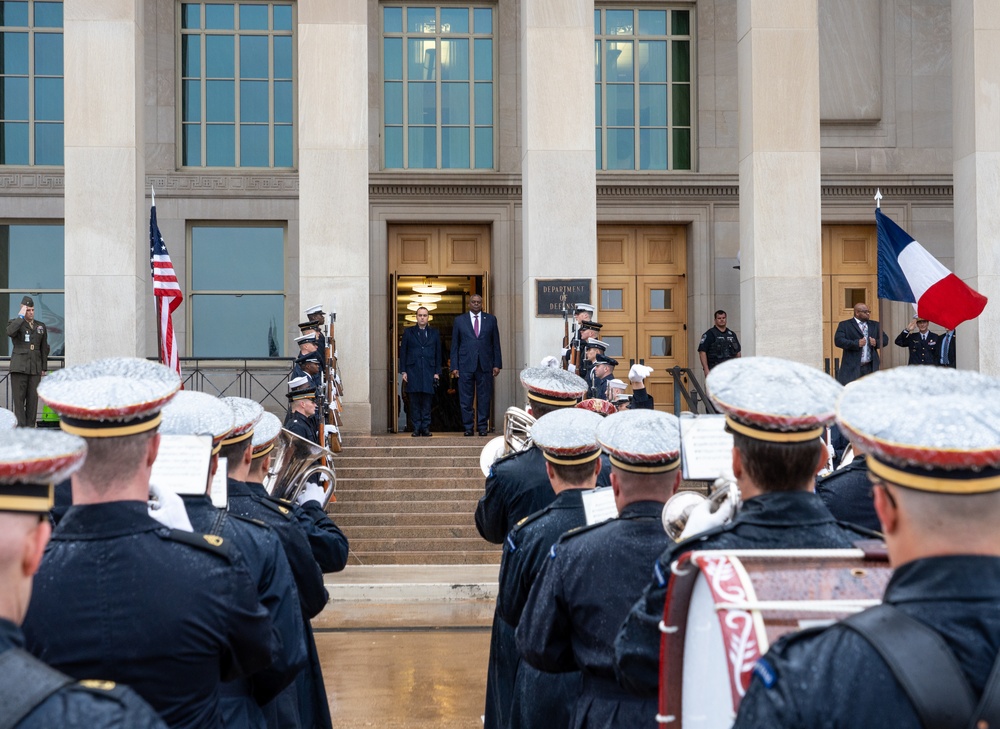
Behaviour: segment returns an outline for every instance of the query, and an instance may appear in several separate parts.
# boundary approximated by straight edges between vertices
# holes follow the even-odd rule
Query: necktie
[[[474,327],[474,334],[478,339],[480,331],[479,324],[479,316],[478,314],[473,317]]]
[[[948,331],[945,335],[944,339],[941,344],[940,364],[945,365],[949,364],[949,351],[952,332]]]
[[[870,353],[868,339],[868,326],[867,322],[862,322],[861,327],[862,333],[865,340],[862,352],[862,363],[866,363],[870,361]]]

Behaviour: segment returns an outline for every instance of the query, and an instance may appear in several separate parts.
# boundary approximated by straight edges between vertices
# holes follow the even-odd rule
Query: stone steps
[[[385,461],[379,461],[373,458],[374,463],[366,467],[343,467],[335,461],[338,484],[343,480],[362,479],[368,480],[381,479],[409,480],[422,478],[425,471],[431,471],[427,475],[438,481],[446,483],[452,480],[469,478],[470,472],[470,466],[434,466],[420,462],[406,462],[398,461],[399,465],[387,465]],[[474,467],[479,479],[483,478],[477,463]]]
[[[478,499],[478,493],[475,499],[450,501],[446,500],[429,501],[425,500],[412,500],[408,501],[392,500],[377,502],[354,499],[348,495],[341,495],[336,503],[332,503],[327,510],[335,520],[339,522],[337,518],[341,513],[347,514],[381,516],[387,513],[394,514],[423,514],[427,513],[440,514],[447,513],[463,515],[473,515]],[[460,517],[456,517],[456,522]]]
[[[409,455],[397,461],[378,461],[378,456],[372,457],[345,456],[341,454],[336,457],[335,464],[338,478],[343,477],[349,478],[364,474],[356,474],[351,472],[361,469],[370,469],[372,465],[383,468],[390,468],[402,471],[406,474],[417,468],[423,469],[428,468],[439,469],[443,471],[453,468],[469,469],[474,468],[479,472],[479,458],[459,455],[453,456],[437,456],[425,457],[413,455]]]
[[[393,527],[435,527],[439,526],[451,527],[463,521],[474,528],[474,519],[473,514],[476,503],[471,502],[458,502],[463,505],[457,512],[404,512],[396,511],[372,512],[366,508],[360,512],[338,512],[336,522],[342,528],[368,527],[373,529],[380,526]]]

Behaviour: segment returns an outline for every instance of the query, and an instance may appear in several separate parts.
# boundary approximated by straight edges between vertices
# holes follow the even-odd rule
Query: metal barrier
[[[679,416],[682,410],[682,399],[692,413],[698,413],[698,403],[704,403],[705,413],[714,414],[718,412],[707,396],[698,380],[694,371],[688,368],[683,368],[676,366],[667,370],[673,378],[674,394],[674,414]],[[694,387],[689,393],[681,378],[685,378]]]

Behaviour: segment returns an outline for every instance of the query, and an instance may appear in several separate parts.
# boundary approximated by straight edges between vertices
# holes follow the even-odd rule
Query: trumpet
[[[480,457],[480,466],[484,476],[488,476],[492,466],[495,461],[511,453],[525,450],[531,446],[530,428],[535,423],[535,418],[521,408],[513,406],[506,410],[504,418],[504,434],[491,439],[482,450]]]
[[[710,501],[710,513],[715,513],[722,505],[728,501],[732,503],[732,514],[736,515],[742,503],[742,498],[737,484],[732,481],[720,479],[721,483],[706,497],[696,492],[690,491],[682,491],[672,496],[666,503],[663,510],[662,518],[665,531],[672,540],[679,541],[693,509],[705,501]]]
[[[271,497],[290,501],[294,501],[304,488],[311,476],[321,474],[327,476],[327,482],[324,487],[324,497],[321,505],[325,509],[336,491],[336,476],[333,467],[332,453],[326,448],[282,428],[274,448],[270,467],[262,485]],[[330,465],[323,465],[324,456]]]

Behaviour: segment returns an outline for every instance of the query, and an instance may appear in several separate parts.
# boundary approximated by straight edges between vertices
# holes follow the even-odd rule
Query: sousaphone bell
[[[272,454],[271,464],[262,484],[270,496],[292,502],[302,491],[310,478],[315,475],[325,475],[327,479],[324,485],[324,497],[321,504],[325,510],[334,495],[336,488],[336,478],[331,451],[282,427]],[[324,458],[329,465],[323,464]]]

